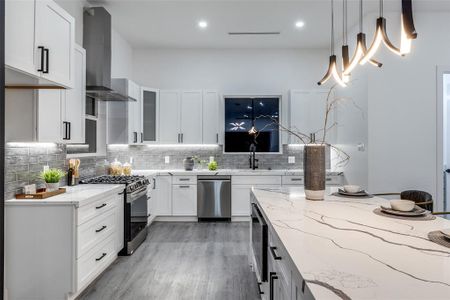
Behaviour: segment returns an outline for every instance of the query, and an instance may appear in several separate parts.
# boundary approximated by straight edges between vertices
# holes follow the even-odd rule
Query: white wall
[[[112,78],[127,78],[131,79],[132,75],[132,70],[133,60],[132,62],[133,55],[133,51],[130,45],[118,32],[113,29],[112,32],[112,57],[111,74]]]

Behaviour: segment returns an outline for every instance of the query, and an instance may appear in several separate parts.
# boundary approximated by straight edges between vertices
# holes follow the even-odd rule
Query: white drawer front
[[[197,176],[193,176],[190,175],[186,176],[173,176],[173,182],[171,182],[175,185],[176,184],[188,185],[197,184]]]
[[[269,251],[268,255],[270,255],[274,262],[275,269],[278,274],[283,285],[290,288],[291,280],[291,271],[289,267],[289,262],[288,255],[283,246],[276,236],[271,232],[269,235]]]
[[[83,255],[87,252],[94,247],[106,237],[116,230],[115,226],[116,218],[116,209],[112,209],[92,219],[78,227],[78,247],[77,258]]]
[[[282,185],[303,185],[304,181],[304,177],[302,176],[282,176]]]
[[[122,198],[125,196],[114,193],[110,194],[104,198],[89,204],[82,206],[78,209],[78,220],[77,225],[80,225],[88,221],[93,218],[102,214],[118,204],[120,199],[124,199]],[[124,202],[119,202],[122,203]]]
[[[115,258],[117,255],[115,252],[115,235],[110,235],[108,238],[81,257],[78,261],[78,289],[83,288],[87,284],[106,268]]]
[[[237,176],[232,176],[232,184],[235,185],[281,185],[281,176],[243,176],[235,175]]]

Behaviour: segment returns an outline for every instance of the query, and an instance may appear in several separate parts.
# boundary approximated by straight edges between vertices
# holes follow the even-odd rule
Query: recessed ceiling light
[[[305,22],[303,21],[297,21],[295,24],[296,28],[303,28],[305,26]]]
[[[208,27],[208,23],[207,22],[202,20],[203,21],[199,21],[198,23],[198,27],[202,29],[204,29]]]

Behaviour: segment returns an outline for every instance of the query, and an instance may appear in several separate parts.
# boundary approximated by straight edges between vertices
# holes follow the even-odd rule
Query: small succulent
[[[43,180],[47,183],[58,183],[65,174],[62,170],[54,168],[41,172],[39,178]]]

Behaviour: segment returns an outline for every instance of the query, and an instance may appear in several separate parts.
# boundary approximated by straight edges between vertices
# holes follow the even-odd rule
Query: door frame
[[[436,71],[436,86],[437,90],[436,97],[436,161],[436,192],[435,207],[435,211],[443,211],[448,209],[446,202],[444,198],[444,172],[443,168],[444,162],[444,154],[443,150],[444,146],[444,134],[443,130],[444,122],[444,116],[443,111],[444,107],[443,100],[443,78],[444,74],[450,74],[450,66],[437,66]]]

